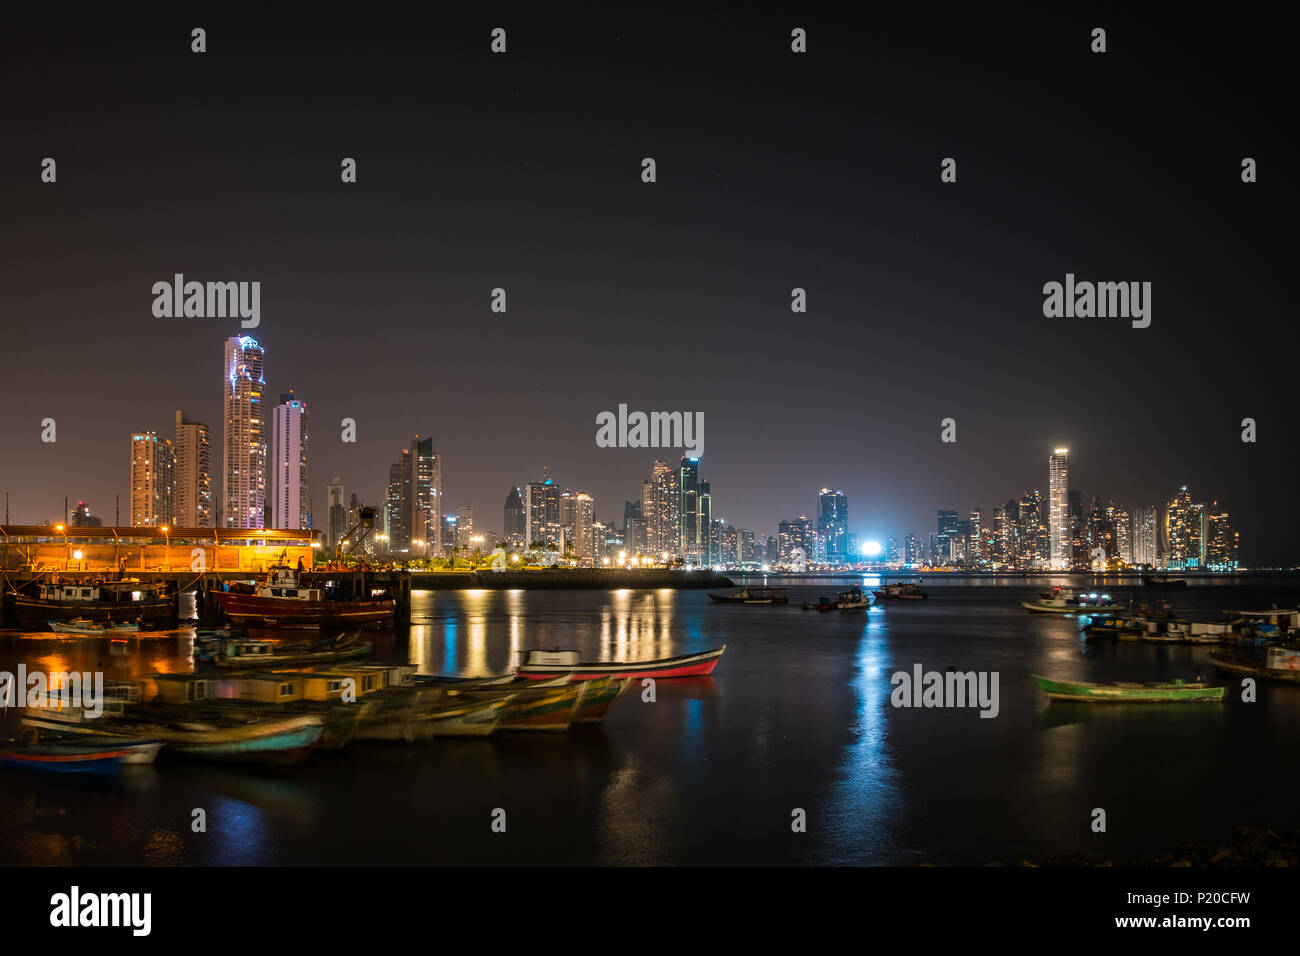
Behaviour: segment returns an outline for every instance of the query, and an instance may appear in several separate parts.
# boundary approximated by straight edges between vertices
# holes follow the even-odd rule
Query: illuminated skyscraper
[[[406,509],[411,516],[411,539],[423,541],[424,545],[419,548],[422,553],[432,556],[441,556],[444,552],[443,542],[444,516],[442,486],[442,457],[433,450],[432,439],[416,435],[412,440],[409,453],[411,462],[411,481],[408,491],[411,499]]]
[[[681,556],[679,516],[678,511],[680,503],[679,486],[679,472],[664,461],[656,461],[652,468],[650,510],[646,511],[643,497],[643,509],[647,522],[648,545],[652,553],[658,554],[667,553],[670,559]]]
[[[678,474],[678,495],[679,549],[683,559],[688,565],[700,565],[706,548],[706,527],[701,523],[699,473],[699,458],[682,457]]]
[[[400,451],[399,460],[390,466],[388,489],[385,506],[388,542],[386,551],[409,552],[413,538],[411,509],[412,496],[410,490],[412,482],[411,453],[407,447]]]
[[[345,491],[340,479],[336,476],[327,488],[327,548],[331,551],[337,548],[344,535],[349,528],[347,521],[347,508],[345,502]]]
[[[1159,540],[1159,532],[1158,509],[1154,506],[1137,508],[1134,512],[1132,521],[1133,527],[1133,564],[1156,567],[1159,560],[1158,544]]]
[[[211,448],[210,430],[208,424],[185,421],[184,411],[177,410],[174,443],[175,463],[174,517],[176,526],[190,528],[213,527],[212,501]]]
[[[1204,509],[1206,530],[1205,539],[1205,566],[1215,570],[1235,570],[1238,566],[1238,557],[1239,535],[1231,527],[1228,513],[1218,505],[1217,499]]]
[[[1177,569],[1196,568],[1202,565],[1203,520],[1204,506],[1193,502],[1185,485],[1168,502],[1165,513],[1164,532],[1166,546],[1165,567]]]
[[[264,351],[252,337],[240,336],[226,339],[223,384],[224,434],[223,453],[223,520],[226,528],[260,528],[264,527],[267,490],[266,458],[267,454],[263,401],[264,379],[263,373]]]
[[[305,529],[311,527],[310,502],[310,488],[307,476],[307,446],[308,436],[306,403],[296,399],[292,391],[280,396],[280,402],[274,409],[271,447],[272,509],[274,527],[278,529]]]
[[[824,488],[819,493],[817,527],[818,534],[825,547],[825,560],[831,563],[843,563],[849,560],[847,498],[841,491]]]
[[[504,506],[504,529],[503,534],[507,543],[514,544],[527,543],[525,536],[526,528],[524,500],[519,487],[510,487]]]
[[[1050,568],[1061,571],[1070,567],[1072,558],[1072,543],[1069,501],[1068,448],[1057,448],[1049,458],[1049,514]]]
[[[173,499],[174,475],[174,456],[170,440],[158,436],[156,432],[149,431],[133,434],[131,438],[130,495],[130,526],[135,527],[160,527],[174,524]]]

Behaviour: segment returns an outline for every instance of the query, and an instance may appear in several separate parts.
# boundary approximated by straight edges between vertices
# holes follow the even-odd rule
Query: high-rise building
[[[337,475],[327,487],[327,546],[330,551],[336,550],[350,526],[347,522],[347,509],[345,503],[345,491],[340,479]]]
[[[797,563],[801,557],[808,562],[815,560],[816,550],[816,539],[812,521],[804,514],[795,519],[779,522],[777,540],[778,560],[785,563]]]
[[[208,424],[187,421],[182,409],[175,412],[175,433],[173,449],[175,456],[174,519],[177,527],[194,528],[209,528],[213,526],[212,502],[211,446],[210,431]]]
[[[819,538],[824,542],[826,562],[836,564],[846,563],[850,559],[848,543],[848,512],[846,495],[841,491],[824,488],[819,492],[817,527]]]
[[[541,481],[528,482],[524,502],[525,524],[525,543],[527,547],[545,543],[555,543],[554,539],[548,536],[550,529],[548,525],[548,502],[555,487],[552,479],[547,478]],[[554,527],[558,529],[558,492],[554,495],[555,505],[555,514]]]
[[[1205,566],[1214,570],[1235,570],[1238,566],[1239,534],[1231,527],[1229,515],[1215,499],[1204,509],[1206,530],[1205,537]]]
[[[505,540],[508,544],[522,544],[527,543],[525,535],[527,529],[524,500],[519,487],[511,487],[508,491],[504,506],[504,529],[503,533]]]
[[[1050,568],[1050,534],[1046,518],[1043,497],[1037,489],[1025,493],[1017,504],[1017,564],[1021,569]],[[1072,554],[1072,545],[1066,554]]]
[[[669,559],[681,557],[679,509],[680,505],[679,482],[680,474],[664,461],[655,461],[651,477],[652,495],[651,510],[646,514],[648,542],[655,553],[668,553]]]
[[[594,511],[594,497],[584,492],[578,492],[570,497],[572,512],[572,542],[574,554],[581,565],[590,566],[595,563],[596,552],[593,528],[595,522]]]
[[[272,512],[274,527],[278,529],[305,529],[311,527],[310,502],[310,488],[307,475],[308,448],[307,406],[290,392],[280,395],[280,403],[274,408],[271,446]]]
[[[679,549],[684,561],[691,565],[701,564],[706,546],[706,528],[701,524],[699,476],[699,458],[682,457],[678,474],[678,491]]]
[[[905,537],[904,542],[904,563],[911,565],[919,565],[924,563],[924,557],[922,554],[922,544],[919,538],[913,533],[909,532]]]
[[[412,479],[411,453],[409,447],[400,450],[399,459],[390,466],[388,488],[385,503],[388,551],[409,552],[412,540],[418,536],[412,533],[413,526],[411,510],[412,498],[411,489]]]
[[[473,508],[469,506],[461,506],[456,511],[456,518],[458,538],[457,545],[463,548],[471,547],[471,539],[474,535],[474,525]]]
[[[988,557],[985,553],[983,534],[982,510],[978,509],[971,509],[968,521],[967,562],[972,565],[979,565],[987,563]]]
[[[1049,458],[1049,566],[1055,570],[1064,570],[1070,567],[1072,560],[1072,549],[1069,483],[1069,454],[1067,448],[1056,448]]]
[[[174,525],[173,491],[174,487],[174,454],[171,441],[151,431],[132,434],[131,441],[130,481],[130,527],[158,527]]]
[[[1154,506],[1136,508],[1132,516],[1132,547],[1133,553],[1132,564],[1155,567],[1159,561],[1159,532],[1158,509]]]
[[[945,564],[952,563],[951,548],[951,540],[960,535],[960,521],[956,511],[948,510],[937,510],[937,535],[933,547],[934,560],[936,564]]]
[[[1187,487],[1183,486],[1168,502],[1165,513],[1164,532],[1166,546],[1165,567],[1177,569],[1202,567],[1202,545],[1204,538],[1202,524],[1204,507],[1192,501]]]
[[[898,538],[893,536],[887,538],[885,554],[886,562],[890,564],[900,564],[902,561],[902,555]]]
[[[267,495],[266,448],[266,426],[263,403],[264,377],[263,373],[264,349],[248,335],[226,339],[223,384],[224,433],[223,446],[223,520],[227,528],[260,528],[264,526]]]
[[[102,521],[99,517],[92,515],[89,506],[83,501],[78,501],[77,505],[71,512],[69,527],[79,528],[102,527]]]
[[[421,540],[425,544],[419,549],[423,554],[437,556],[444,555],[443,535],[444,525],[442,457],[433,450],[432,439],[416,435],[412,440],[409,453],[411,472],[411,483],[406,489],[410,499],[405,509],[411,515],[410,535],[413,540]]]

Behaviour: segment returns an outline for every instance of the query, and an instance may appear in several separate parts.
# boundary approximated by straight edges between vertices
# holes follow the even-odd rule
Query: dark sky
[[[377,502],[396,452],[417,432],[435,436],[449,505],[472,504],[478,528],[499,530],[506,488],[542,475],[596,496],[598,519],[619,519],[657,452],[595,447],[595,415],[609,408],[702,411],[715,516],[770,534],[780,519],[812,511],[822,485],[848,492],[851,529],[864,539],[934,529],[936,508],[991,508],[1046,481],[1050,449],[1069,445],[1079,488],[1130,505],[1162,503],[1184,482],[1198,500],[1218,497],[1236,517],[1247,563],[1295,562],[1297,552],[1294,292],[1295,150],[1287,36],[1263,14],[1144,21],[1101,5],[1013,14],[931,7],[848,22],[807,8],[600,12],[534,4],[431,16],[357,6],[333,14],[313,5],[275,13],[37,13],[1,28],[0,263],[4,410],[0,417],[0,477],[15,523],[56,518],[67,495],[111,519],[114,493],[127,494],[129,433],[149,427],[170,435],[176,407],[213,424],[219,449],[222,344],[235,322],[152,316],[152,283],[171,278],[260,281],[269,396],[293,387],[312,412],[311,482],[320,524],[328,479]],[[1082,279],[1153,282],[1151,328],[1134,330],[1125,319],[1045,319],[1041,286],[1070,272]],[[1108,28],[1108,53],[1088,52],[1092,27]],[[1257,158],[1260,182],[1240,183],[1241,157]],[[790,289],[808,289],[808,315],[790,313]],[[957,158],[958,184],[939,183],[939,161]],[[492,27],[508,29],[507,54],[488,52]],[[792,27],[808,29],[808,54],[789,52]],[[42,157],[58,159],[58,184],[39,182]],[[191,27],[208,29],[208,53],[190,53]],[[337,422],[356,418],[359,442],[343,446]],[[342,157],[358,159],[358,184],[340,183]],[[958,443],[940,444],[939,421],[957,418]],[[490,290],[507,288],[508,313],[489,312]],[[1244,416],[1258,419],[1258,444],[1239,441]],[[41,418],[58,420],[57,444],[40,443]],[[639,181],[644,156],[658,160],[658,183]]]

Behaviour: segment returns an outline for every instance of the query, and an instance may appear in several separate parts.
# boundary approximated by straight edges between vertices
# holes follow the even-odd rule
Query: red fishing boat
[[[725,649],[724,645],[719,648],[696,654],[648,661],[618,662],[580,662],[577,650],[535,650],[523,652],[517,676],[529,680],[543,680],[566,674],[571,675],[573,682],[605,677],[626,678],[670,678],[704,676],[712,673]]]
[[[231,620],[245,625],[278,628],[309,628],[336,627],[381,622],[394,616],[395,602],[391,599],[332,600],[326,598],[321,588],[300,586],[297,570],[285,567],[272,568],[265,584],[251,593],[235,591],[215,591],[210,595]]]

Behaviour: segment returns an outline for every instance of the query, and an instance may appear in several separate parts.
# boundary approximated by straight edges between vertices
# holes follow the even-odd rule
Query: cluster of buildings
[[[264,370],[264,350],[252,337],[242,336],[227,339],[224,346],[223,381],[223,424],[220,492],[214,488],[213,433],[208,423],[190,421],[182,410],[176,412],[174,434],[169,437],[154,431],[140,431],[131,435],[130,460],[129,526],[137,527],[310,529],[311,501],[307,477],[308,407],[290,391],[280,396],[267,421]]]
[[[1215,500],[1197,503],[1184,485],[1161,507],[1151,505],[1130,509],[1094,496],[1086,508],[1081,491],[1070,484],[1068,448],[1057,448],[1049,458],[1048,497],[1034,489],[994,509],[988,521],[980,508],[972,509],[964,520],[956,510],[938,510],[937,529],[924,540],[908,533],[900,550],[897,538],[888,539],[884,561],[889,564],[966,569],[1011,570],[1113,570],[1131,566],[1180,570],[1233,570],[1238,567],[1239,535],[1231,526],[1229,513]]]

